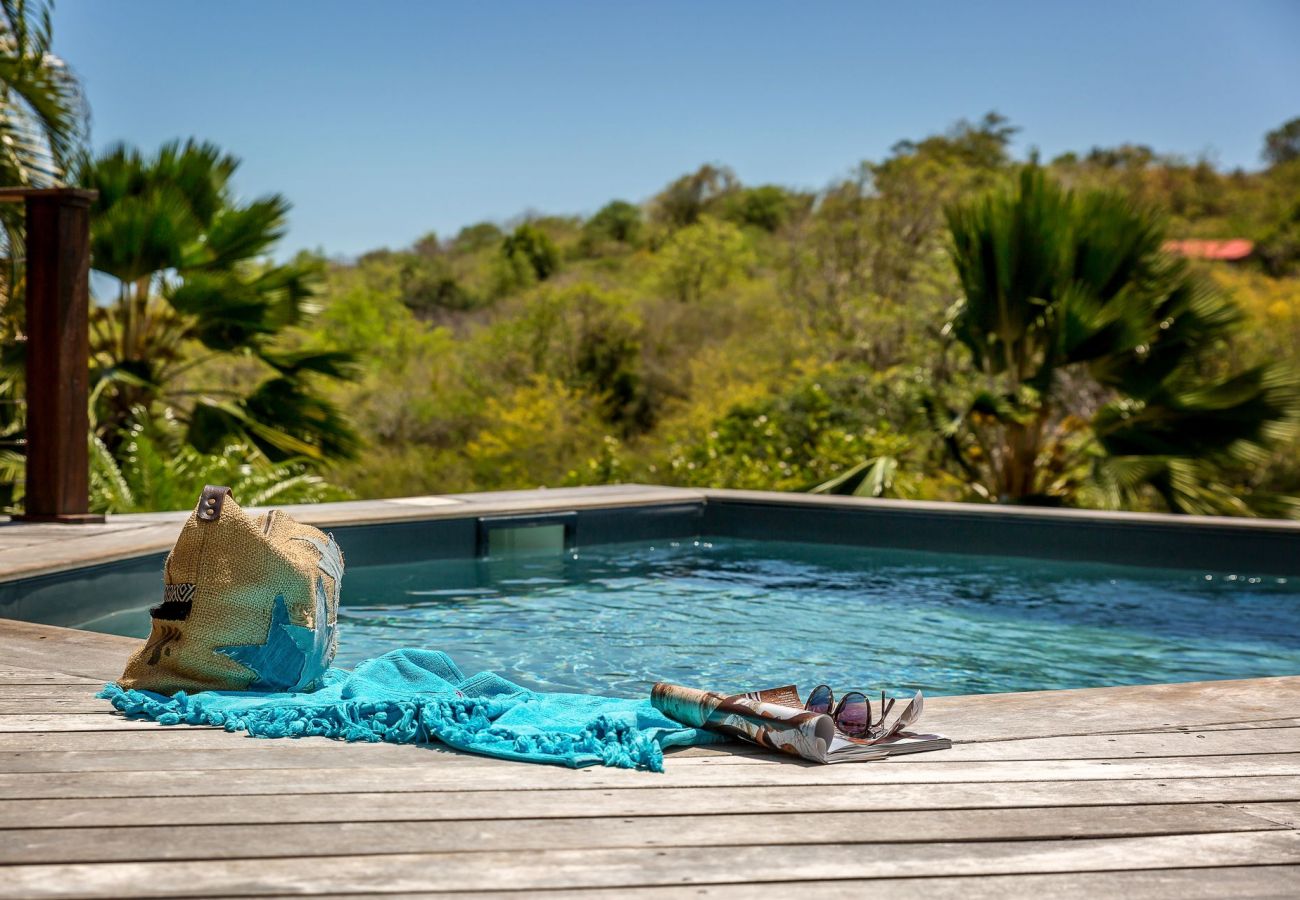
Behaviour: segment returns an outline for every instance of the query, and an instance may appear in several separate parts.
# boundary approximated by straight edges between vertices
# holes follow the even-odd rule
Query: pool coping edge
[[[428,496],[279,507],[302,522],[322,527],[394,524],[560,511],[695,504],[706,510],[783,509],[793,514],[852,512],[905,525],[936,522],[980,531],[995,523],[1003,530],[1027,533],[1026,529],[1066,526],[1072,535],[1110,528],[1116,535],[1159,534],[1174,540],[1280,543],[1300,556],[1300,521],[1217,517],[900,500],[721,489],[696,489],[634,484],[589,487]],[[0,584],[129,560],[169,550],[189,511],[113,515],[102,525],[56,525],[14,522],[0,523]],[[1039,556],[1035,553],[1016,553],[1012,546],[1010,555]]]

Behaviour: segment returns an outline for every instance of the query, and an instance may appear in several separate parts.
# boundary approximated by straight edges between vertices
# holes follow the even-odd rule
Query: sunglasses
[[[886,718],[895,703],[893,699],[887,700],[882,690],[879,720],[874,722],[870,702],[864,693],[855,690],[845,694],[835,706],[832,688],[823,684],[813,689],[805,705],[807,711],[819,714],[829,714],[838,730],[850,737],[862,737],[873,736],[873,731],[882,727]]]

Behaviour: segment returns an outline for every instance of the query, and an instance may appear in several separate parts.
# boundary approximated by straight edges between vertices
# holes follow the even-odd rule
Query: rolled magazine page
[[[924,701],[921,691],[918,690],[909,704],[898,717],[896,721],[890,726],[875,740],[885,740],[893,737],[903,732],[905,728],[920,719],[924,709]]]
[[[829,716],[764,702],[741,695],[726,697],[720,694],[661,682],[654,685],[651,695],[652,704],[670,718],[687,725],[716,731],[747,740],[764,747],[800,757],[813,762],[827,763],[829,749],[836,733],[834,724]]]

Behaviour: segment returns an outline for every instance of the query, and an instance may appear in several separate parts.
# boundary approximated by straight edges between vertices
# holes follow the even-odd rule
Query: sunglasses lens
[[[831,710],[833,695],[831,688],[826,685],[820,685],[812,691],[805,705],[806,710],[820,714],[828,714]]]
[[[859,692],[851,692],[842,699],[835,717],[835,722],[840,731],[851,737],[858,737],[866,734],[870,727],[870,707],[869,702],[865,695]]]

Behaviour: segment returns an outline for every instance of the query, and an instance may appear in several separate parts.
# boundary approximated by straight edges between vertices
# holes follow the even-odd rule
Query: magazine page
[[[886,758],[890,754],[888,750],[872,744],[850,738],[842,733],[837,731],[834,736],[828,751],[826,762],[831,763],[874,760]]]
[[[885,729],[882,733],[875,737],[873,742],[881,742],[900,734],[910,725],[920,719],[924,709],[924,699],[922,693],[918,690],[908,705],[893,723]]]
[[[805,707],[799,696],[797,687],[793,684],[779,687],[750,692],[741,695],[747,698],[794,709],[802,711]]]
[[[950,739],[944,736],[936,734],[924,734],[905,732],[900,732],[889,737],[878,740],[870,746],[885,756],[890,756],[950,748],[953,744]]]
[[[661,682],[654,685],[651,695],[652,704],[667,716],[684,724],[725,733],[777,751],[797,756],[813,762],[826,763],[836,731],[830,717],[741,695],[726,697],[720,694]]]

